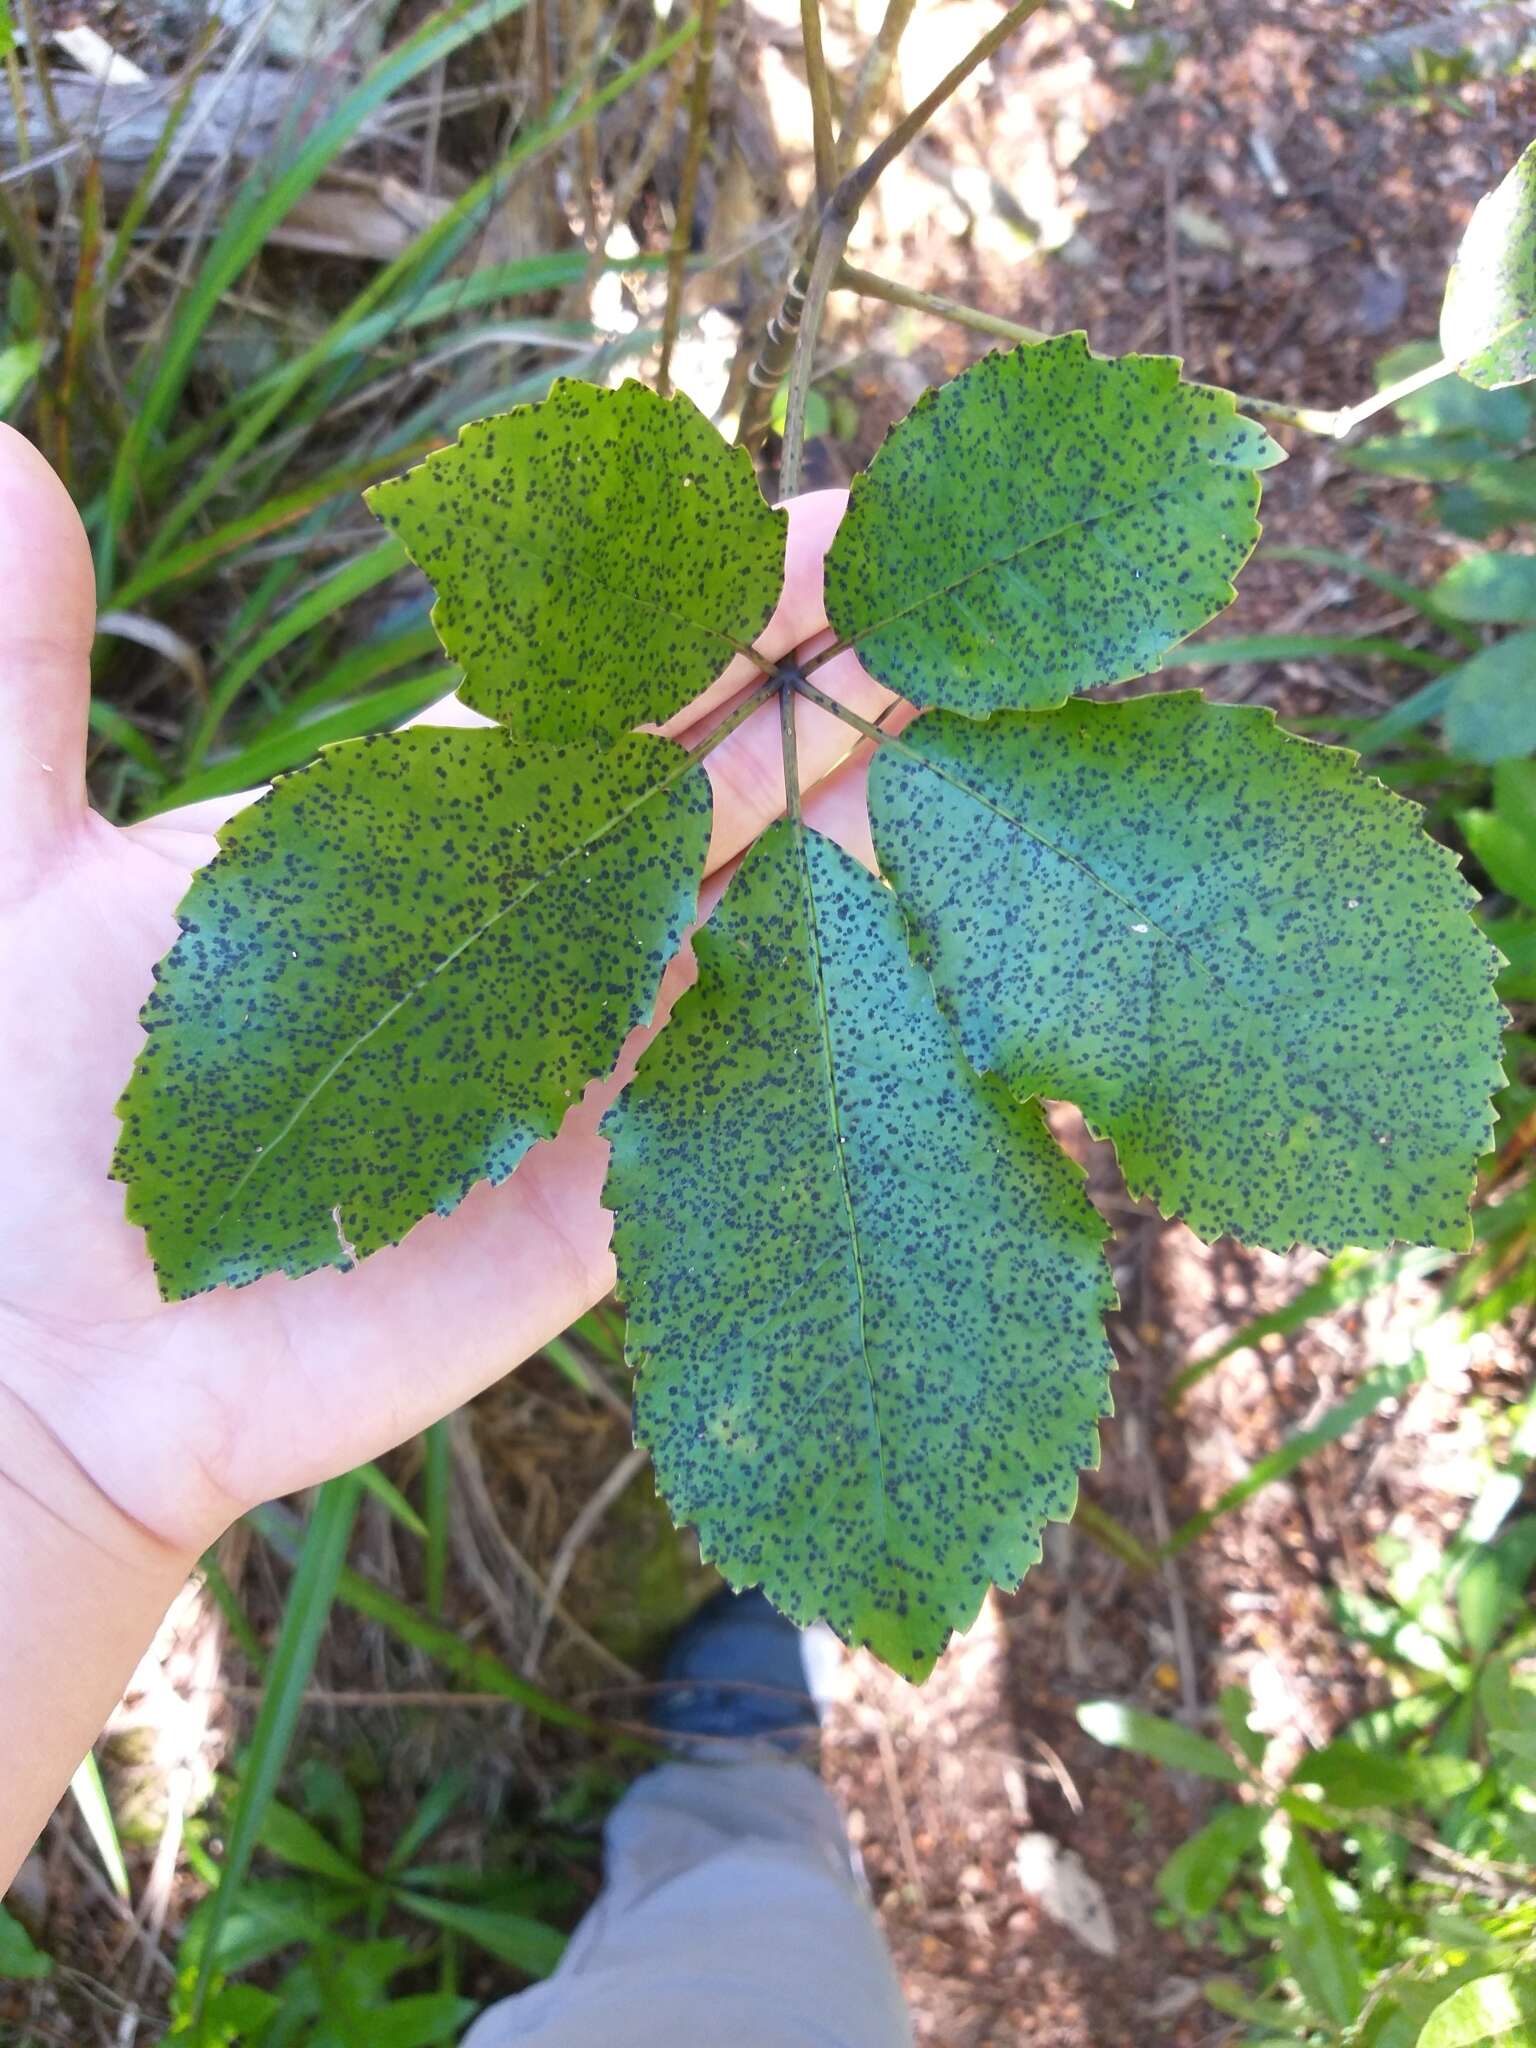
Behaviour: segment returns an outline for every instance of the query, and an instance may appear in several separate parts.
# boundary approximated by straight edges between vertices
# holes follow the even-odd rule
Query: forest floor
[[[1198,1990],[1213,1962],[1158,1922],[1154,1879],[1163,1860],[1201,1822],[1203,1787],[1095,1745],[1076,1725],[1076,1703],[1108,1694],[1206,1726],[1223,1683],[1247,1684],[1264,1727],[1317,1742],[1368,1699],[1373,1681],[1328,1621],[1330,1591],[1374,1582],[1373,1540],[1388,1529],[1449,1527],[1473,1485],[1467,1402],[1507,1399],[1519,1360],[1494,1336],[1438,1353],[1414,1394],[1229,1517],[1161,1574],[1142,1577],[1066,1527],[1016,1593],[996,1596],[921,1691],[852,1656],[826,1734],[822,1765],[860,1852],[925,2045],[967,2048],[1194,2048],[1225,2033]],[[878,191],[849,254],[859,264],[1048,331],[1084,327],[1096,349],[1181,353],[1191,375],[1284,400],[1336,405],[1366,393],[1388,347],[1433,333],[1447,264],[1470,209],[1536,131],[1536,83],[1502,74],[1502,48],[1443,91],[1405,89],[1400,67],[1456,10],[1398,0],[1145,0],[1134,14],[1077,0],[1041,14]],[[1413,1285],[1226,1361],[1174,1411],[1163,1398],[1173,1375],[1253,1315],[1288,1300],[1319,1261],[1202,1244],[1127,1200],[1108,1152],[1069,1130],[1114,1233],[1116,1409],[1084,1496],[1152,1544],[1338,1395],[1422,1305]],[[630,1450],[622,1401],[586,1398],[542,1361],[484,1395],[455,1428],[457,1499],[450,1605],[459,1630],[523,1665],[551,1569],[570,1567],[538,1672],[551,1689],[614,1701],[709,1582],[637,1473],[573,1551],[570,1530]],[[482,1797],[586,1826],[611,1787],[605,1759],[447,1696],[373,1704],[441,1682],[363,1625],[340,1622],[322,1651],[304,1737],[317,1751],[388,1756],[387,1776],[406,1784],[449,1758],[474,1768]],[[841,298],[827,330],[826,429],[811,445],[808,483],[845,481],[925,386],[969,362],[984,344],[928,317]],[[1331,447],[1279,430],[1292,458],[1265,479],[1266,539],[1349,549],[1425,583],[1455,544],[1425,526],[1414,490],[1362,478]],[[178,1614],[122,1713],[115,1797],[163,1784],[165,1754],[187,1755],[189,1713],[202,1769],[247,1713],[252,1679],[232,1645],[214,1659],[205,1609]],[[717,115],[752,175],[706,180],[709,237],[728,243],[756,216],[751,143],[766,130],[803,174],[808,138],[795,81],[796,15],[777,0],[739,12]],[[1333,573],[1271,558],[1262,546],[1224,630],[1357,631],[1398,618],[1393,602]],[[1390,677],[1307,661],[1204,676],[1211,693],[1322,715],[1378,707],[1399,687]],[[1019,1882],[1017,1845],[1037,1831],[1074,1853],[1105,1899],[1113,1957],[1051,1920]],[[925,84],[993,15],[982,0],[921,1],[901,79]],[[370,1502],[354,1562],[386,1585],[409,1590],[416,1570],[396,1526]],[[266,1553],[236,1537],[222,1560],[259,1622],[281,1602]],[[1450,46],[1498,28],[1536,40],[1528,8],[1467,9]],[[729,346],[684,357],[682,382],[725,375]],[[45,1852],[49,1885],[86,1882],[58,1839]],[[406,1451],[389,1468],[408,1487],[419,1469]],[[114,28],[131,9],[75,9]]]

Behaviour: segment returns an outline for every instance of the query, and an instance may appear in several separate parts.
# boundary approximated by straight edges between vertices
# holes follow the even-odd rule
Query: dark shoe
[[[820,1716],[805,1652],[816,1649],[795,1625],[781,1616],[758,1590],[737,1595],[726,1588],[711,1598],[682,1629],[671,1645],[649,1719],[658,1732],[675,1738],[765,1741],[792,1753],[804,1747],[819,1729]]]

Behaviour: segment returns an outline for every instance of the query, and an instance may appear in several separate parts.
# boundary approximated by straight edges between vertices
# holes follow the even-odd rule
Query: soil
[[[921,1691],[854,1656],[827,1729],[822,1768],[848,1818],[924,2044],[966,2048],[1188,2048],[1224,2037],[1198,1986],[1215,1962],[1159,1920],[1156,1872],[1204,1814],[1207,1787],[1102,1749],[1077,1727],[1077,1703],[1110,1695],[1209,1729],[1221,1685],[1248,1684],[1282,1761],[1372,1699],[1378,1682],[1328,1625],[1330,1590],[1374,1580],[1373,1540],[1389,1528],[1449,1526],[1474,1483],[1461,1426],[1469,1396],[1507,1402],[1527,1364],[1499,1333],[1435,1352],[1424,1385],[1218,1525],[1162,1575],[1139,1575],[1072,1528],[1052,1530],[1045,1558],[1015,1593],[998,1595]],[[850,253],[857,263],[1040,329],[1085,328],[1097,349],[1180,352],[1193,374],[1282,400],[1338,405],[1366,392],[1387,348],[1434,331],[1445,268],[1468,213],[1536,129],[1536,80],[1478,70],[1446,89],[1406,90],[1370,67],[1372,40],[1400,30],[1432,37],[1453,8],[1404,0],[1145,0],[1135,12],[1074,0],[1038,16],[876,195]],[[1172,1375],[1254,1314],[1287,1300],[1320,1262],[1200,1243],[1127,1200],[1109,1153],[1063,1122],[1115,1232],[1117,1408],[1083,1496],[1148,1542],[1219,1494],[1281,1435],[1322,1410],[1424,1307],[1423,1282],[1233,1357],[1174,1409],[1164,1399]],[[462,1497],[449,1599],[456,1626],[522,1664],[546,1577],[574,1520],[629,1447],[614,1401],[583,1395],[541,1361],[475,1403],[457,1437]],[[389,1784],[420,1786],[448,1758],[472,1769],[478,1814],[559,1812],[591,1841],[610,1765],[505,1715],[446,1702],[369,1710],[357,1698],[442,1682],[369,1629],[342,1623],[324,1651],[305,1743],[374,1757]],[[539,1672],[550,1688],[613,1707],[710,1580],[657,1516],[642,1474],[578,1550],[559,1606],[597,1646],[556,1619]],[[986,343],[924,315],[837,300],[821,380],[833,428],[812,445],[809,483],[849,476],[926,383],[963,367]],[[1293,457],[1265,481],[1269,539],[1350,549],[1426,582],[1448,558],[1411,488],[1365,481],[1328,446],[1276,428]],[[710,184],[709,238],[738,236],[746,211],[786,220],[804,191],[806,138],[782,79],[797,47],[793,10],[760,6],[727,52],[745,156],[771,126],[794,159],[790,189],[764,189],[763,156]],[[1259,552],[1225,630],[1415,630],[1379,592]],[[141,1673],[123,1725],[164,1727],[163,1694],[205,1705],[178,1755],[203,1775],[242,1717],[250,1674],[228,1649],[216,1708],[197,1626],[187,1625]],[[1205,675],[1210,691],[1329,716],[1385,702],[1401,681],[1309,661]],[[1103,1894],[1117,1952],[1109,1958],[1045,1916],[1016,1875],[1018,1842],[1034,1830],[1075,1853]],[[132,1948],[54,1829],[40,1874],[88,1975]],[[924,83],[994,15],[981,0],[922,5],[903,87]],[[372,1507],[359,1567],[417,1598],[415,1552]],[[224,1560],[260,1625],[282,1587],[256,1546]],[[562,1867],[589,1894],[596,1858],[573,1853]],[[739,279],[747,300],[773,272],[765,261]],[[65,9],[118,24],[123,10]]]

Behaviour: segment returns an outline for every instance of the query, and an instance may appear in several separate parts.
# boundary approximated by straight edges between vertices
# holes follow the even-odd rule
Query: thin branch
[[[802,36],[812,114],[816,194],[818,206],[826,206],[837,182],[837,147],[834,137],[831,83],[823,48],[819,0],[800,0]]]
[[[1007,13],[983,36],[917,106],[910,111],[843,181],[833,202],[852,219],[889,164],[921,133],[931,119],[972,72],[991,57],[1025,21],[1046,4],[1046,0],[1017,0]]]
[[[677,210],[668,264],[666,303],[656,387],[664,397],[671,391],[671,363],[680,325],[682,288],[685,268],[691,244],[699,174],[708,123],[718,0],[700,0],[687,140],[680,182]]]
[[[890,0],[878,31],[861,64],[838,139],[837,149],[839,174],[845,173],[851,166],[853,156],[880,105],[886,91],[899,45],[914,10],[915,0]]]
[[[841,262],[834,275],[832,287],[896,306],[935,315],[982,334],[1016,343],[1038,344],[1050,338],[1044,331],[1024,326],[942,296],[913,288]]]
[[[805,418],[816,345],[832,283],[852,222],[839,219],[829,207],[829,218],[824,220],[804,299],[790,375],[780,468],[779,495],[787,499],[799,492],[803,457]]]
[[[1238,407],[1327,438],[1344,439],[1359,425],[1418,391],[1456,373],[1458,365],[1443,358],[1377,392],[1352,407],[1330,410],[1292,405],[1247,394],[1234,394]]]
[[[1047,0],[1017,0],[1004,16],[838,185],[823,208],[780,314],[771,325],[763,348],[748,377],[751,388],[738,428],[737,443],[754,449],[764,438],[773,395],[788,363],[790,380],[780,481],[781,495],[791,495],[798,486],[806,400],[814,352],[827,297],[852,228],[864,202],[886,168],[909,145],[970,74],[984,62]]]
[[[522,1663],[522,1675],[531,1680],[537,1676],[551,1623],[559,1611],[558,1603],[581,1548],[599,1522],[649,1461],[649,1450],[634,1445],[610,1472],[573,1520],[546,1575],[545,1585],[531,1639]]]
[[[645,137],[613,195],[604,234],[591,256],[584,281],[585,290],[589,292],[607,264],[605,245],[616,229],[626,223],[671,134],[691,70],[685,55],[680,55],[669,69],[661,102]]]

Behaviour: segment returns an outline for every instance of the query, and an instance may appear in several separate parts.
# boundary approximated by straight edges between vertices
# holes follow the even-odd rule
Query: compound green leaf
[[[638,724],[663,722],[699,694],[764,627],[780,594],[787,516],[763,501],[748,454],[731,446],[685,396],[666,399],[630,380],[617,391],[560,379],[544,401],[465,426],[457,443],[368,494],[370,503],[436,587],[434,623],[445,649],[464,669],[463,701],[528,738],[554,743],[611,738]]]
[[[762,837],[696,943],[700,975],[603,1125],[614,1146],[607,1190],[636,1380],[636,1427],[675,1515],[697,1526],[704,1552],[736,1586],[757,1585],[798,1622],[824,1616],[847,1641],[867,1644],[907,1677],[926,1676],[950,1634],[973,1620],[989,1581],[1014,1582],[1038,1556],[1042,1524],[1071,1514],[1080,1469],[1093,1463],[1111,1364],[1100,1317],[1113,1298],[1100,1248],[1105,1231],[1036,1108],[968,1069],[909,953],[891,894],[829,841],[783,822]]]
[[[1487,765],[1536,752],[1536,628],[1527,628],[1496,641],[1438,679],[1448,689],[1442,723],[1446,749],[1461,758]]]
[[[1281,458],[1262,428],[1238,416],[1231,393],[1182,383],[1173,357],[1094,357],[1079,333],[985,357],[952,381],[925,394],[852,485],[848,510],[827,556],[827,617],[874,675],[911,701],[972,715],[1058,703],[1074,692],[1155,670],[1166,651],[1232,601],[1232,579],[1257,541],[1258,470]]]
[[[1208,704],[1194,692],[999,717],[985,727],[943,713],[926,716],[876,759],[870,784],[876,848],[972,1061],[1003,1076],[1018,1095],[1069,1098],[1115,1143],[1128,1184],[1211,1239],[1227,1233],[1266,1247],[1468,1242],[1467,1201],[1499,1074],[1501,1012],[1492,989],[1496,958],[1467,915],[1472,898],[1451,854],[1421,833],[1416,809],[1359,772],[1353,756],[1289,737],[1264,710]]]
[[[182,929],[141,1016],[148,1036],[123,1102],[114,1176],[129,1183],[128,1216],[144,1226],[166,1296],[352,1261],[399,1239],[426,1213],[449,1214],[477,1180],[502,1181],[536,1140],[551,1136],[586,1081],[610,1069],[628,1031],[650,1014],[662,971],[694,912],[712,810],[705,774],[666,740],[632,735],[606,754],[532,747],[499,729],[418,729],[340,745],[229,822],[216,859],[196,876],[179,913]]]
[[[1495,190],[1480,200],[1465,231],[1447,282],[1440,321],[1441,350],[1465,380],[1488,390],[1517,385],[1536,377],[1536,144],[1531,145]]]

